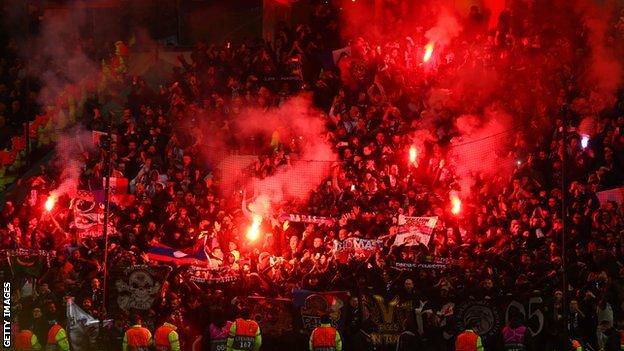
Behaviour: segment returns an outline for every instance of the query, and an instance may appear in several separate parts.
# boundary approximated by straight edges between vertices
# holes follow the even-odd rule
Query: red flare
[[[455,195],[451,197],[451,202],[452,206],[451,211],[453,215],[457,215],[460,213],[461,209],[461,199]]]
[[[56,199],[54,195],[50,195],[47,199],[44,206],[46,211],[49,212],[54,208],[56,201]]]
[[[259,234],[260,226],[262,222],[262,217],[258,215],[254,215],[253,217],[253,221],[248,230],[246,236],[247,239],[251,241],[255,241],[259,238]]]
[[[417,150],[415,146],[413,145],[412,145],[409,150],[409,155],[410,163],[415,164],[417,160]]]
[[[423,56],[423,62],[425,63],[429,61],[431,59],[434,47],[434,44],[430,42],[431,43],[426,44],[425,47],[425,52]]]

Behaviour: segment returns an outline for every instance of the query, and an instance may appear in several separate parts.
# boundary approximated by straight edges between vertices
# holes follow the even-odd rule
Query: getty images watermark
[[[11,282],[3,282],[2,306],[3,336],[2,344],[4,348],[10,348],[12,343],[11,342]]]

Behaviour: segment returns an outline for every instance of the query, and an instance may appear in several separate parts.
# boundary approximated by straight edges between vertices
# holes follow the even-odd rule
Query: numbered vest
[[[210,338],[210,351],[225,351],[226,349],[227,339],[228,333],[232,323],[228,321],[224,327],[220,328],[214,325],[215,324],[210,324],[209,328]]]
[[[517,328],[513,329],[507,326],[505,326],[502,331],[505,350],[508,351],[525,351],[524,339],[525,333],[527,329],[524,325]]]
[[[250,320],[236,319],[236,333],[233,340],[233,348],[237,350],[251,351],[254,347],[255,341],[255,336],[259,328],[256,322]]]

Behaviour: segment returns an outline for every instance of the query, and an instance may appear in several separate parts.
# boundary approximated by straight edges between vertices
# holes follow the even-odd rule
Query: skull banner
[[[149,310],[158,296],[165,280],[166,280],[172,269],[168,266],[156,266],[136,265],[112,272],[110,277],[111,283],[111,304],[114,309],[118,309],[125,312],[132,310],[136,310],[137,312]]]

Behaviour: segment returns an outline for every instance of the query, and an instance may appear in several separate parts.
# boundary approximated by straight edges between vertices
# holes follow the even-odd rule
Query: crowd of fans
[[[344,290],[356,297],[364,291],[421,304],[433,312],[425,315],[423,333],[416,332],[413,321],[407,320],[403,326],[414,331],[421,350],[447,350],[453,343],[452,315],[435,314],[450,302],[540,296],[545,328],[537,337],[536,349],[561,350],[560,341],[570,336],[598,350],[604,349],[624,319],[624,220],[621,206],[614,201],[600,201],[595,193],[624,185],[624,114],[621,96],[594,112],[596,102],[581,84],[582,69],[561,62],[581,62],[588,53],[582,27],[569,33],[556,30],[540,18],[539,4],[530,7],[514,6],[502,13],[494,30],[488,30],[477,8],[464,23],[465,31],[449,45],[448,54],[425,67],[420,59],[426,39],[386,37],[380,44],[356,37],[332,69],[323,60],[323,54],[337,48],[339,20],[336,10],[325,4],[315,5],[310,22],[291,28],[281,24],[273,39],[248,41],[241,44],[196,45],[189,59],[182,58],[169,83],[153,90],[141,77],[127,77],[131,91],[122,115],[112,127],[116,137],[111,146],[112,175],[130,180],[129,200],[111,206],[117,234],[111,238],[109,261],[112,267],[151,262],[145,252],[158,243],[182,250],[204,241],[210,264],[235,273],[239,280],[200,288],[177,266],[147,317],[154,324],[168,316],[179,329],[183,345],[190,345],[192,335],[201,334],[215,306],[224,307],[228,316],[235,316],[247,296],[289,297],[293,288],[321,291]],[[266,178],[297,160],[303,142],[295,139],[271,145],[271,135],[252,139],[238,135],[235,121],[246,108],[278,109],[289,97],[310,91],[326,125],[327,135],[340,161],[304,203],[273,204],[273,211],[335,218],[333,224],[281,223],[265,217],[258,242],[251,242],[244,236],[251,221],[241,209],[245,192],[224,193],[219,186],[224,181],[215,165],[204,162],[205,145],[188,126],[193,115],[206,116],[206,132],[224,136],[231,153],[257,152],[259,158],[247,171],[250,177]],[[49,269],[37,281],[35,293],[26,298],[13,298],[22,320],[44,341],[48,320],[62,320],[64,296],[72,296],[91,316],[102,317],[103,240],[77,237],[71,211],[63,198],[50,216],[40,217],[45,197],[35,203],[6,203],[0,216],[0,246],[4,249],[56,250]],[[471,189],[460,188],[452,140],[461,135],[454,122],[461,113],[483,113],[487,109],[504,110],[516,119],[503,136],[507,141],[505,160],[512,162],[510,177],[476,176]],[[19,65],[10,68],[5,59],[0,62],[0,80],[0,126],[21,121]],[[399,216],[438,216],[438,222],[429,246],[393,246]],[[374,334],[376,327],[365,306],[355,300],[347,306],[344,349],[373,349],[358,333]],[[334,258],[335,242],[353,237],[385,241],[372,257],[342,263]],[[101,190],[107,149],[104,144],[84,156],[79,189]],[[54,189],[63,166],[54,162],[28,184],[43,194]],[[453,264],[443,269],[397,270],[394,262],[425,262],[431,257],[452,259]],[[468,87],[448,85],[460,72],[471,72],[487,81],[489,72],[496,72],[496,81]],[[95,100],[87,104],[86,128],[106,131],[106,119]],[[577,131],[586,114],[594,114],[595,130],[588,142]],[[432,102],[430,91],[447,86],[452,87],[452,104]],[[567,300],[563,300],[562,264],[564,219],[566,232]],[[125,316],[116,316],[110,337],[120,346]],[[460,214],[450,213],[449,192],[463,194]],[[418,137],[423,146],[417,162],[408,162],[408,150]],[[488,140],[475,144],[475,155],[489,147]],[[558,74],[544,80],[544,72]],[[492,342],[485,349],[498,349]]]

